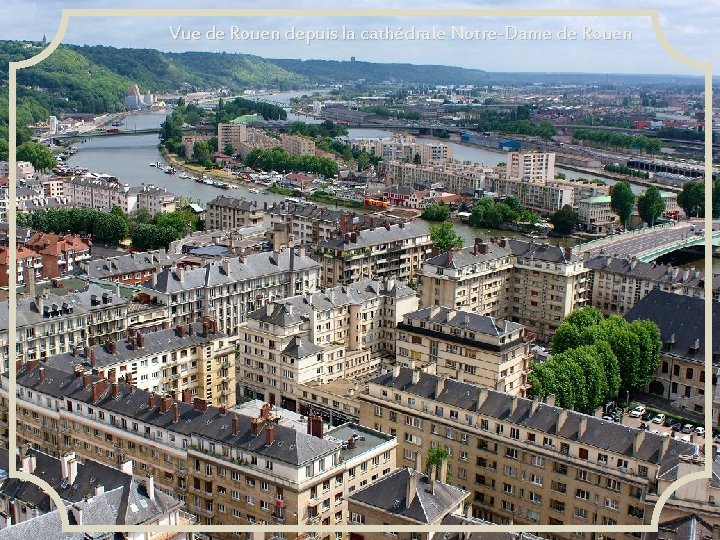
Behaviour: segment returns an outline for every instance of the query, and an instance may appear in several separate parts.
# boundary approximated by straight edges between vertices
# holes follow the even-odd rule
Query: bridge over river
[[[706,225],[701,218],[658,226],[614,235],[582,244],[578,248],[579,253],[592,257],[601,254],[611,256],[628,257],[635,257],[642,262],[650,262],[664,255],[680,249],[704,244],[708,233],[703,231]],[[713,221],[712,243],[715,248],[720,247],[720,221]]]

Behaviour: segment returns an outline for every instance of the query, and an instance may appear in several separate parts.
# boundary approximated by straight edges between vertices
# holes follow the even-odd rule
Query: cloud
[[[71,20],[65,42],[80,44],[101,44],[122,47],[155,48],[167,51],[200,50],[242,52],[271,57],[346,59],[351,56],[370,61],[446,64],[500,71],[587,71],[617,73],[699,73],[691,68],[672,59],[657,42],[647,18],[626,17],[577,19],[573,17],[531,18],[475,18],[462,20],[443,18],[390,18],[371,16],[360,18],[305,17],[285,18],[204,18],[200,17],[168,18],[79,18]],[[419,28],[437,27],[448,31],[454,25],[502,31],[507,24],[526,31],[549,30],[554,34],[565,26],[581,33],[585,25],[598,32],[629,30],[633,36],[630,40],[580,39],[572,41],[546,40],[455,40],[375,42],[367,40],[317,40],[308,44],[300,40],[209,41],[172,40],[169,25],[205,31],[213,25],[227,29],[232,25],[284,32],[292,27],[319,32],[325,29],[338,30],[343,24],[356,30],[415,25]],[[708,3],[688,8],[668,0],[640,0],[633,3],[634,8],[655,8],[659,9],[662,29],[673,46],[687,56],[711,60],[718,66],[720,49],[707,47],[708,29],[720,26],[720,10]],[[118,3],[109,0],[6,0],[4,14],[6,39],[39,39],[44,34],[50,39],[55,33],[62,7],[116,8]],[[588,1],[556,0],[541,5],[525,0],[497,1],[463,0],[444,7],[471,8],[516,8],[529,7],[556,8],[583,7],[623,8],[627,5],[622,0],[605,0],[599,5]],[[437,0],[370,0],[351,6],[355,8],[433,8],[438,6]],[[204,8],[257,7],[257,3],[211,0],[202,4]],[[293,2],[293,7],[312,8],[336,8],[338,3],[329,0]],[[198,7],[196,3],[185,0],[159,2],[153,7],[182,8]],[[124,8],[147,8],[146,1],[126,0]],[[269,0],[262,7],[273,8],[288,7],[287,1]]]

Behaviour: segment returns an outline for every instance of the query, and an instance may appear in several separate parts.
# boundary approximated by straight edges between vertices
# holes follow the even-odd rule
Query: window
[[[364,522],[364,517],[362,514],[355,512],[351,512],[351,521],[352,523],[363,524]]]
[[[579,458],[582,459],[588,459],[588,458],[589,452],[588,454],[588,449],[584,448],[580,448],[579,451]]]
[[[606,498],[605,501],[605,507],[610,509],[617,510],[619,506],[619,505],[618,501],[610,498]]]
[[[589,500],[589,492],[585,490],[578,488],[576,491],[576,498],[582,499],[585,500]]]
[[[539,494],[534,492],[530,492],[529,495],[529,500],[534,503],[539,504],[543,503],[542,502],[542,495]]]
[[[607,465],[608,461],[608,455],[606,454],[599,453],[598,456],[598,463],[602,464]]]
[[[542,478],[536,474],[532,473],[530,476],[530,482],[536,485],[542,486],[543,482]]]
[[[582,519],[586,519],[587,517],[587,510],[583,508],[581,508],[575,507],[574,512],[575,517]]]
[[[544,463],[545,461],[543,457],[539,456],[533,455],[531,459],[531,462],[533,466],[538,467],[544,467]]]
[[[505,456],[512,459],[517,459],[518,455],[518,453],[517,449],[513,448],[506,448],[506,451]]]

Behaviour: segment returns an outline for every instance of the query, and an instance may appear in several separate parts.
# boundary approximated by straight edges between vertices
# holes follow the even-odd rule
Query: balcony
[[[308,517],[307,522],[307,524],[316,524],[320,523],[321,518],[320,514]]]

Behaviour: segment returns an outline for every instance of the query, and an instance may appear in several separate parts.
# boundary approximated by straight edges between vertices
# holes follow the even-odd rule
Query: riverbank
[[[214,177],[218,179],[223,180],[239,185],[243,185],[236,175],[220,169],[207,169],[203,166],[189,163],[182,161],[179,155],[170,153],[161,147],[160,152],[169,165],[173,167],[177,170],[182,170],[186,172],[193,173],[199,177],[206,175]]]

